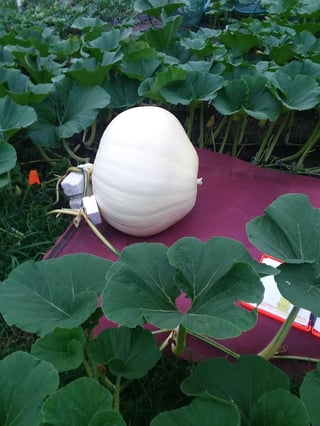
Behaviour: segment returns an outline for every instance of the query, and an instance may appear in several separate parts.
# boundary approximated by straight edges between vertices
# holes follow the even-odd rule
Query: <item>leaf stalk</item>
[[[293,307],[286,320],[282,325],[276,334],[273,338],[263,350],[258,353],[258,355],[268,360],[274,356],[282,344],[288,334],[295,319],[300,309],[301,308],[297,306],[293,306]]]

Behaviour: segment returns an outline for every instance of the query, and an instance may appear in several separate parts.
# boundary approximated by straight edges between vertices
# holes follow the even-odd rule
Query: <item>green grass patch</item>
[[[56,240],[66,227],[71,219],[64,217],[57,218],[48,214],[48,212],[53,209],[56,197],[56,173],[63,173],[61,165],[58,170],[51,170],[40,173],[41,181],[41,185],[28,186],[28,170],[22,171],[16,168],[12,176],[11,185],[4,188],[0,191],[0,267],[0,280],[4,280],[13,268],[19,264],[29,259],[40,260]]]

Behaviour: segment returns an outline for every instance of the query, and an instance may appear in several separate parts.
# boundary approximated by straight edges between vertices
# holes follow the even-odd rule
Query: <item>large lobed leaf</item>
[[[35,356],[52,364],[60,372],[66,371],[78,368],[84,360],[84,348],[86,343],[86,339],[82,327],[75,327],[77,328],[69,329],[57,328],[36,341],[31,348],[31,353]]]
[[[273,75],[272,82],[276,89],[275,93],[277,97],[283,104],[287,108],[291,110],[296,110],[300,111],[307,110],[314,108],[320,103],[320,85],[312,76],[299,74],[292,76],[284,72],[280,69]]]
[[[178,425],[191,426],[199,425],[204,426],[240,426],[240,416],[235,404],[209,399],[195,398],[190,405],[171,411],[165,411],[156,416],[151,423],[151,426],[174,426]]]
[[[152,76],[163,62],[154,48],[150,47],[147,43],[140,41],[133,43],[132,41],[126,50],[124,58],[121,63],[120,66],[121,71],[128,77],[142,81]]]
[[[6,96],[0,99],[0,132],[5,134],[9,137],[15,133],[22,128],[26,128],[36,121],[37,117],[35,111],[32,107],[28,106],[24,106],[16,104],[10,97]]]
[[[52,89],[53,85],[51,84],[40,84],[36,85],[31,82],[30,78],[19,70],[15,69],[2,69],[0,72],[0,94],[3,96],[8,95],[16,102],[20,105],[30,105],[41,102],[42,100],[46,98]]]
[[[226,81],[224,86],[218,93],[216,97],[213,101],[214,105],[220,113],[227,115],[234,114],[241,111],[245,112],[256,119],[275,121],[279,115],[281,110],[281,105],[280,103],[266,86],[267,82],[267,78],[257,75],[244,75],[239,78],[234,78],[229,81]]]
[[[320,262],[320,210],[312,206],[308,197],[303,194],[284,194],[271,203],[265,210],[265,214],[250,221],[246,226],[248,237],[251,243],[257,247],[261,252],[277,258],[287,263]]]
[[[99,112],[109,104],[110,100],[110,96],[100,86],[85,86],[78,83],[67,78],[63,78],[62,80],[56,83],[54,92],[49,95],[47,99],[35,106],[38,116],[38,121],[28,128],[28,135],[35,144],[54,148],[59,147],[61,138],[69,138],[79,133],[92,124]]]
[[[193,374],[182,382],[181,389],[186,394],[206,398],[210,397],[218,401],[222,400],[227,402],[236,404],[241,414],[242,424],[254,426],[309,426],[308,416],[304,406],[298,398],[292,395],[289,390],[289,379],[286,374],[266,360],[256,355],[246,355],[240,357],[234,365],[223,358],[208,359],[199,363]]]
[[[46,424],[61,426],[68,426],[72,424],[79,426],[100,426],[105,425],[126,426],[120,414],[112,410],[112,394],[95,380],[90,378],[80,378],[60,389],[57,392],[47,399],[43,406],[43,418]]]
[[[98,298],[105,285],[105,273],[112,262],[91,255],[83,254],[76,254],[38,262],[29,261],[16,268],[0,286],[0,311],[9,325],[15,324],[23,330],[43,335],[52,331],[57,327],[72,328],[82,324],[96,310]]]
[[[246,311],[234,303],[238,300],[246,300],[256,304],[262,300],[264,291],[258,273],[253,269],[254,263],[244,247],[238,242],[225,238],[213,238],[205,244],[193,238],[180,239],[169,250],[162,244],[135,244],[126,248],[121,255],[121,259],[110,268],[107,274],[107,284],[103,293],[102,308],[108,318],[122,325],[133,327],[149,322],[160,328],[172,329],[181,324],[188,330],[209,335],[218,338],[234,337],[253,327],[256,321],[256,311]],[[186,313],[179,310],[175,300],[184,292],[189,299],[191,304]],[[264,272],[269,273],[274,270],[270,268]],[[257,264],[258,270],[262,266]]]
[[[106,79],[110,70],[116,63],[120,62],[122,58],[122,54],[118,52],[105,52],[100,63],[95,57],[83,58],[77,59],[66,73],[68,75],[84,86],[101,86]]]
[[[223,86],[223,77],[206,72],[198,71],[191,71],[187,73],[185,80],[179,80],[176,82],[170,82],[165,86],[160,89],[160,93],[166,101],[172,104],[179,104],[187,105],[205,100],[208,101],[214,99],[216,92]]]
[[[312,206],[308,197],[302,194],[286,194],[281,196],[267,207],[264,215],[254,219],[247,224],[248,239],[262,252],[286,262],[279,267],[280,273],[275,277],[279,290],[283,296],[293,304],[302,308],[310,310],[316,315],[320,316],[320,282],[319,278],[320,266],[320,210]]]
[[[125,76],[121,74],[113,74],[108,80],[104,82],[103,87],[110,96],[110,101],[109,108],[125,108],[137,106],[144,98],[138,94],[139,81]]]
[[[320,407],[319,403],[320,397],[320,363],[318,363],[317,368],[313,371],[308,372],[304,378],[302,383],[300,387],[300,395],[302,400],[306,407],[311,420],[312,426],[320,426]]]
[[[103,331],[96,340],[90,343],[90,352],[96,363],[108,365],[112,374],[131,379],[143,377],[156,363],[161,358],[161,351],[159,350],[156,342],[150,331],[140,327],[134,329],[130,329],[125,327],[110,328]]]
[[[0,141],[0,175],[5,174],[15,167],[15,163],[16,165],[17,156],[15,148],[10,144],[4,141]],[[8,181],[8,179],[4,179],[4,182],[3,187]],[[0,182],[0,189],[2,185]]]
[[[312,264],[308,263],[300,264],[289,264],[285,263],[278,268],[282,272],[275,277],[278,288],[281,294],[294,305],[309,310],[316,316],[320,316],[320,263]]]
[[[8,356],[0,361],[0,424],[4,426],[39,426],[41,419],[41,406],[45,398],[54,392],[58,388],[59,380],[58,373],[51,364],[40,360],[27,353],[18,351]]]

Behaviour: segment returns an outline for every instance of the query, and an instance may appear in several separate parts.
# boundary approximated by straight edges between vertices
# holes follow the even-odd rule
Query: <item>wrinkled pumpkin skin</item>
[[[197,178],[199,162],[196,151],[178,120],[173,114],[162,108],[153,106],[141,106],[126,110],[113,119],[104,131],[94,163],[92,179],[93,192],[101,213],[105,220],[115,228],[125,233],[136,236],[149,236],[160,232],[177,222],[190,212],[196,202],[197,188]]]

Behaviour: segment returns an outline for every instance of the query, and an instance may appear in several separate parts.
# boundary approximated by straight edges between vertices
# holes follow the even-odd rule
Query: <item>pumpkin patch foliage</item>
[[[151,104],[161,106],[185,118],[183,124],[189,138],[196,145],[240,156],[247,144],[254,145],[253,160],[256,164],[287,168],[300,172],[315,165],[309,160],[319,139],[320,49],[318,35],[319,8],[316,0],[284,2],[262,1],[264,14],[239,16],[230,1],[195,2],[191,9],[194,13],[200,8],[203,15],[200,26],[183,26],[187,11],[185,1],[136,1],[131,5],[132,17],[125,19],[125,12],[120,21],[112,20],[113,5],[103,8],[98,0],[89,6],[85,3],[68,9],[68,2],[54,2],[48,6],[47,15],[34,6],[15,15],[9,7],[2,18],[3,28],[0,38],[0,54],[2,67],[0,75],[0,96],[3,112],[0,119],[1,187],[8,183],[7,174],[16,164],[16,152],[12,148],[20,134],[45,151],[65,149],[72,161],[79,162],[79,148],[74,139],[85,149],[99,139],[95,132],[97,128],[105,128],[113,117],[129,107]],[[259,140],[250,132],[251,127],[259,129]],[[300,134],[301,122],[305,125],[306,133]]]
[[[318,280],[315,275],[319,269],[319,210],[313,207],[306,196],[299,194],[282,195],[266,208],[265,214],[250,221],[247,226],[248,236],[257,247],[267,249],[270,256],[279,255],[279,249],[287,261],[278,269],[255,261],[241,243],[225,237],[214,237],[205,242],[189,237],[178,240],[169,247],[159,243],[136,243],[125,248],[116,262],[84,254],[72,254],[49,260],[27,262],[17,267],[0,286],[0,312],[9,324],[39,335],[28,354],[17,350],[0,361],[1,380],[0,395],[1,403],[0,418],[4,425],[8,418],[19,418],[19,424],[64,424],[65,412],[78,424],[126,424],[122,414],[122,399],[130,383],[152,373],[154,367],[168,348],[178,357],[187,354],[186,337],[190,334],[234,358],[233,362],[224,357],[201,359],[181,384],[181,392],[191,398],[191,403],[182,407],[156,414],[149,425],[175,424],[176,420],[190,425],[196,417],[206,424],[212,424],[212,415],[217,425],[263,424],[316,425],[319,414],[317,400],[320,390],[317,369],[308,372],[302,382],[300,398],[290,392],[288,375],[269,361],[278,351],[295,317],[291,314],[265,349],[258,354],[239,355],[218,343],[217,339],[236,337],[256,325],[257,309],[247,310],[237,301],[260,303],[265,291],[259,278],[273,274],[279,290],[294,306],[294,312],[301,307],[313,310],[318,316],[319,297]],[[94,331],[101,314],[114,323],[98,334]],[[76,377],[67,384],[59,384],[58,373],[76,372]],[[295,220],[293,226],[284,226],[283,217],[295,205]],[[29,379],[18,383],[11,371],[19,371],[19,375]],[[185,297],[185,309],[178,308],[177,298]],[[311,248],[307,243],[311,231],[315,242]],[[36,395],[33,390],[35,382],[39,384]],[[308,297],[306,286],[313,295]],[[101,308],[96,306],[101,299]],[[280,238],[285,232],[286,238]]]
[[[196,146],[245,159],[259,166],[287,170],[294,173],[319,174],[320,104],[320,83],[319,0],[262,0],[254,3],[257,8],[244,13],[252,2],[227,0],[125,0],[63,1],[5,0],[1,7],[0,28],[0,191],[21,191],[20,187],[12,188],[12,176],[23,163],[71,166],[93,161],[93,190],[104,219],[121,231],[140,236],[155,234],[177,222],[194,207],[199,182]],[[14,254],[20,251],[20,243],[25,237],[31,255],[34,232],[26,215],[24,233],[11,226],[5,229],[14,241],[14,250],[3,257],[12,262],[11,273],[0,283],[0,314],[7,326],[33,337],[30,351],[15,350],[0,360],[0,425],[10,426],[76,425],[191,426],[318,426],[320,417],[320,359],[297,357],[292,362],[308,361],[309,367],[294,394],[290,386],[290,376],[274,362],[301,307],[320,317],[320,242],[319,225],[320,211],[302,194],[285,194],[272,202],[260,217],[254,218],[245,226],[249,243],[268,256],[285,261],[277,269],[255,261],[242,243],[222,236],[203,241],[185,236],[169,246],[159,243],[141,243],[128,246],[120,253],[114,249],[115,261],[80,253],[44,260],[29,260],[20,264]],[[258,319],[257,305],[263,300],[265,290],[261,279],[273,275],[278,290],[293,307],[288,318],[260,352],[240,354],[228,348],[229,339],[238,338],[256,327]],[[200,360],[189,342],[195,340],[214,348],[221,356]],[[144,380],[151,377],[158,392],[156,402]],[[35,188],[29,187],[20,199],[25,212],[25,201]],[[183,362],[183,373],[173,387],[172,380]],[[156,376],[169,365],[165,383]],[[139,401],[142,393],[147,394],[147,403]],[[247,310],[241,302],[256,305]],[[103,322],[109,324],[102,332],[99,327]]]

